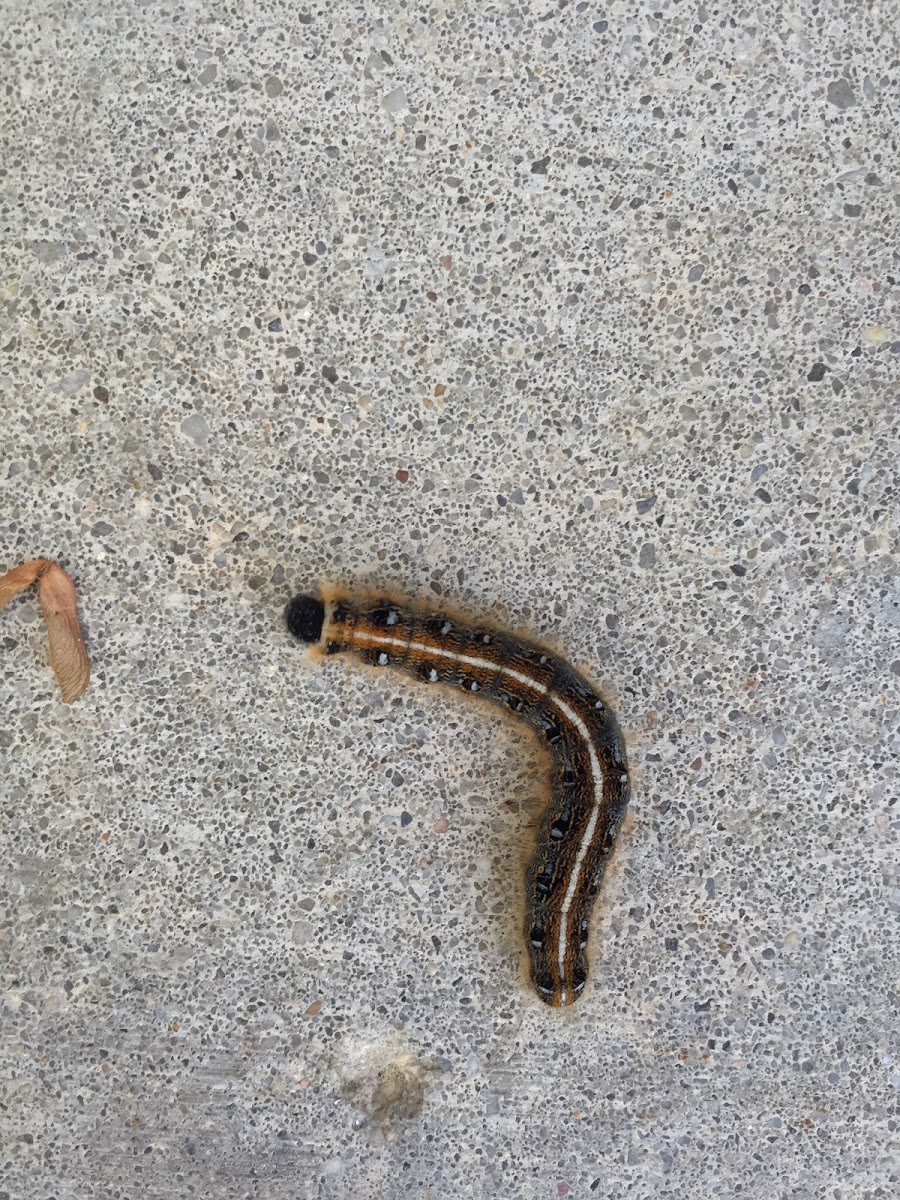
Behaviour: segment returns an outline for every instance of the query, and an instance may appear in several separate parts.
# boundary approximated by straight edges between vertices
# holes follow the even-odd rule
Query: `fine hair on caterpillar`
[[[625,743],[615,716],[595,687],[559,655],[533,641],[482,622],[463,620],[433,607],[419,607],[375,594],[354,596],[323,587],[318,595],[299,595],[289,602],[285,614],[288,631],[298,640],[327,654],[349,653],[375,668],[392,666],[427,684],[444,684],[485,699],[518,718],[537,735],[551,763],[546,802],[537,823],[533,852],[524,872],[525,912],[523,930],[532,985],[542,1001],[555,1008],[573,1004],[583,992],[587,981],[587,948],[590,916],[629,801],[629,778]]]

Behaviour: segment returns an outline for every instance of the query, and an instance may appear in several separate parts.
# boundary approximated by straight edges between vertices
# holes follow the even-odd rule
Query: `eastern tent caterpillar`
[[[439,611],[417,611],[387,599],[353,599],[337,593],[324,600],[307,594],[295,597],[285,609],[288,631],[302,642],[320,645],[327,654],[351,651],[373,666],[396,666],[424,682],[449,684],[484,697],[521,717],[538,735],[549,754],[552,766],[549,800],[538,827],[533,854],[524,874],[526,898],[524,932],[529,955],[531,980],[541,1000],[554,1007],[570,1005],[582,994],[586,983],[589,918],[630,797],[625,742],[613,712],[589,682],[559,656],[527,640],[483,625],[467,625]]]

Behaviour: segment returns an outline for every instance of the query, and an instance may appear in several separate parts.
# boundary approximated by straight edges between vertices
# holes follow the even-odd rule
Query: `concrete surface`
[[[898,1195],[895,880],[900,601],[897,578],[898,269],[897,38],[890,7],[598,3],[386,4],[6,3],[0,114],[2,569],[35,555],[54,555],[76,576],[95,674],[90,691],[70,709],[59,702],[33,597],[3,612],[0,1196],[5,1200],[132,1198],[746,1197],[863,1200]],[[634,820],[605,897],[585,999],[562,1019],[532,1000],[519,972],[519,871],[537,762],[523,737],[476,705],[337,663],[306,665],[280,625],[286,598],[325,579],[389,586],[545,633],[610,692],[629,736],[635,770]]]

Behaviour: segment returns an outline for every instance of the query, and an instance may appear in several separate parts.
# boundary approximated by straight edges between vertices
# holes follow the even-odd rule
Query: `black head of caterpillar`
[[[427,684],[444,683],[486,698],[527,723],[541,739],[553,764],[546,803],[525,879],[526,907],[524,929],[532,982],[540,999],[552,1007],[570,1006],[583,994],[587,978],[586,947],[589,916],[612,844],[628,802],[629,786],[625,744],[614,715],[590,683],[551,651],[511,634],[490,631],[429,609],[418,610],[379,596],[335,599],[326,604],[315,596],[301,595],[290,601],[285,614],[288,630],[304,644],[322,643],[328,653],[349,652],[373,667],[395,666]]]
[[[302,642],[309,644],[318,642],[321,636],[325,618],[325,604],[317,597],[306,595],[298,595],[291,600],[285,609],[285,618],[288,630],[292,635]]]

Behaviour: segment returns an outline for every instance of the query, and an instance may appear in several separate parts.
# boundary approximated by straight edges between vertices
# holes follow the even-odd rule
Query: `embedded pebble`
[[[829,83],[827,89],[827,96],[828,102],[843,111],[852,108],[858,103],[849,79],[843,77]]]
[[[210,434],[210,430],[206,421],[202,416],[195,414],[183,419],[181,423],[181,430],[187,437],[198,445],[205,445],[209,438]]]

